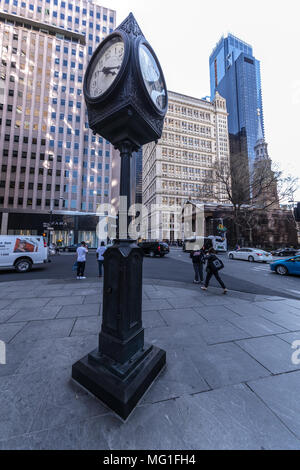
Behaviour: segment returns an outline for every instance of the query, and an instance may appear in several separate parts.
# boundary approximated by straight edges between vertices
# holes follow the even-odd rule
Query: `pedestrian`
[[[84,277],[84,273],[86,261],[86,254],[88,253],[88,249],[86,244],[83,240],[80,245],[77,249],[77,279],[86,279],[86,277]]]
[[[102,268],[104,261],[104,256],[103,256],[105,251],[106,251],[105,243],[102,241],[100,246],[96,251],[96,255],[98,263],[99,274],[99,278],[103,277],[102,276]]]
[[[224,265],[222,261],[216,256],[216,251],[212,248],[210,248],[206,257],[207,262],[207,266],[206,270],[207,274],[205,284],[206,285],[200,288],[203,290],[207,290],[211,277],[214,276],[223,289],[223,293],[225,294],[227,293],[227,289],[224,283],[220,277],[219,274],[219,270],[223,269]]]
[[[203,248],[201,248],[201,250],[194,251],[190,253],[190,257],[192,260],[195,273],[195,278],[194,283],[197,284],[203,283],[204,278],[203,275],[203,267],[205,263],[205,253]]]

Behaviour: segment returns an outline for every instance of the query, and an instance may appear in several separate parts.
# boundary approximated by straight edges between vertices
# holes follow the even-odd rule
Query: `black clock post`
[[[127,209],[130,205],[130,161],[132,153],[145,144],[159,139],[162,133],[164,117],[167,110],[167,91],[162,71],[154,52],[142,33],[131,12],[121,25],[101,43],[93,55],[86,71],[84,83],[84,93],[87,106],[90,128],[111,142],[121,154],[120,196],[127,196]],[[126,236],[117,239],[112,247],[106,250],[104,257],[103,317],[98,348],[74,364],[72,368],[72,378],[105,403],[123,419],[127,418],[166,363],[166,352],[156,347],[144,343],[144,330],[142,324],[142,276],[143,252],[128,235],[128,217]]]

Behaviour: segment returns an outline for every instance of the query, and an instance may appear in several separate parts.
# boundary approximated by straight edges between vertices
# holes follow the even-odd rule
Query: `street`
[[[225,265],[225,269],[221,271],[221,276],[229,290],[263,295],[276,296],[295,298],[300,298],[300,278],[296,276],[280,276],[270,271],[270,265],[236,260],[229,260],[226,254],[219,254]],[[153,258],[145,257],[143,273],[145,279],[164,280],[187,283],[193,283],[194,275],[192,264],[188,254],[177,248],[171,248],[170,254],[163,258]],[[0,270],[0,282],[39,279],[69,279],[77,276],[72,270],[72,266],[76,258],[75,253],[63,253],[50,257],[51,263],[35,268],[31,272],[24,274],[19,274],[14,271]],[[93,252],[88,254],[85,274],[87,278],[93,278],[97,277],[97,269],[96,254]],[[216,280],[212,279],[211,286],[217,286]]]

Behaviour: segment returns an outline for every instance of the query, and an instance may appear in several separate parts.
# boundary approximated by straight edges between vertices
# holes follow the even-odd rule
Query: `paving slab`
[[[279,374],[300,369],[300,365],[294,365],[292,362],[292,357],[293,351],[288,343],[275,336],[266,336],[268,337],[255,338],[237,342],[238,345],[267,369],[274,374]]]
[[[160,348],[168,350],[173,349],[182,349],[193,346],[197,348],[200,352],[201,347],[206,347],[206,343],[201,335],[202,328],[202,324],[197,324],[192,326],[187,324],[185,327],[178,327],[178,325],[165,327],[153,328],[149,328],[145,330],[145,341],[150,343]]]
[[[84,297],[83,295],[76,295],[69,293],[71,294],[65,297],[61,297],[53,298],[53,299],[49,301],[48,306],[55,306],[57,305],[62,306],[75,305],[79,305],[83,303]]]
[[[285,299],[287,300],[283,301],[294,308],[297,308],[295,309],[300,310],[300,300],[289,299]],[[296,312],[295,313],[296,315]]]
[[[50,320],[55,318],[60,310],[62,306],[48,306],[40,308],[29,308],[25,307],[21,309],[11,317],[8,321],[10,323],[22,322],[26,322],[36,320]]]
[[[237,384],[251,380],[250,377],[255,378],[259,378],[269,376],[270,372],[262,366],[254,359],[236,345],[232,343],[220,344],[201,349],[200,351],[195,348],[187,351],[189,354],[188,360],[193,362],[194,365],[212,389],[220,388],[229,385]]]
[[[157,310],[171,309],[173,308],[169,301],[162,299],[152,299],[148,300],[143,300],[142,304],[142,308],[143,312],[150,310],[150,311]]]
[[[167,323],[162,316],[159,311],[151,310],[153,311],[148,310],[144,312],[143,313],[143,327],[146,328],[155,328],[163,326],[163,327],[167,325]]]
[[[12,309],[8,308],[4,308],[6,309],[0,310],[0,324],[2,323],[6,323],[9,319],[17,313],[19,309],[17,308]]]
[[[167,351],[167,365],[146,394],[142,400],[142,403],[153,403],[179,397],[188,394],[198,393],[209,390],[210,387],[204,378],[201,369],[198,364],[194,363],[191,359],[190,355],[190,351],[186,349],[177,351],[174,349]]]
[[[0,300],[0,313],[1,315],[1,310],[6,308],[10,306],[12,302],[11,300]]]
[[[18,439],[11,439],[1,442],[2,449],[86,449],[90,450],[105,449],[113,450],[140,449],[169,450],[189,449],[300,449],[299,441],[261,401],[254,393],[244,386],[239,385],[196,395],[149,405],[141,405],[136,408],[125,424],[110,414],[90,418],[43,431],[29,433]],[[64,436],[63,442],[60,436]]]
[[[85,295],[84,299],[83,304],[98,304],[102,303],[103,296],[99,294],[95,295]]]
[[[190,308],[204,306],[204,304],[200,297],[201,296],[200,292],[198,295],[187,295],[183,296],[183,295],[179,296],[175,296],[172,298],[168,298],[168,302],[172,305],[170,306],[177,309],[182,308]]]
[[[291,345],[296,341],[300,341],[300,333],[299,331],[297,332],[282,334],[278,335],[279,338],[285,341]]]
[[[246,305],[244,304],[230,303],[232,304],[227,305],[227,308],[231,310],[237,314],[242,317],[251,317],[257,315],[255,316],[262,314],[266,312],[266,310],[265,310],[259,306],[260,304],[259,302],[255,303],[250,303],[249,301]]]
[[[226,306],[222,305],[224,306],[210,306],[194,307],[194,310],[209,322],[211,321],[215,321],[234,318],[239,318],[239,315],[238,315],[231,310]]]
[[[0,324],[0,340],[5,342],[6,343],[10,342],[26,325],[26,323],[19,323],[9,324],[5,323],[7,324]]]
[[[49,338],[42,340],[35,341],[35,346],[31,349],[22,362],[17,370],[17,374],[26,374],[35,371],[47,371],[52,368],[69,365],[70,367],[70,376],[72,364],[79,360],[98,346],[98,334],[86,336],[76,336],[65,338]]]
[[[10,343],[6,344],[6,364],[0,366],[0,378],[1,376],[0,385],[0,390],[4,388],[6,383],[6,379],[11,375],[16,374],[18,369],[29,353],[32,348],[36,346],[36,341],[25,341],[15,344]]]
[[[200,333],[201,337],[206,343],[211,345],[214,344],[229,342],[238,340],[244,338],[249,338],[249,334],[243,330],[233,325],[226,320],[220,320],[217,322],[210,322],[202,326]]]
[[[54,320],[47,320],[30,322],[26,324],[22,323],[23,327],[18,334],[14,336],[12,342],[16,343],[16,342],[32,340],[39,340],[49,338],[54,338],[65,337],[69,336],[71,332],[74,325],[74,319],[56,319]],[[21,324],[11,324],[7,326],[19,325]]]
[[[12,308],[16,308],[20,309],[24,307],[25,306],[28,308],[34,308],[43,307],[47,305],[51,299],[49,297],[47,298],[36,298],[30,297],[32,298],[26,298],[17,299],[12,302],[10,306]]]
[[[299,398],[300,394],[300,371],[294,372],[273,377],[269,377],[261,380],[248,383],[249,386],[260,398],[288,428],[290,430],[300,439],[300,402]]]
[[[181,325],[179,324],[188,325],[198,324],[204,325],[208,322],[202,318],[196,311],[191,308],[177,308],[179,309],[165,310],[159,310],[160,314],[165,321],[169,325]]]
[[[85,419],[96,415],[100,420],[102,415],[111,414],[111,410],[73,381],[70,377],[70,367],[60,367],[51,371],[51,380],[48,380],[47,389],[40,406],[38,413],[33,413],[34,417],[30,427],[30,431],[37,431],[56,427],[78,421],[76,420]],[[34,387],[36,382],[32,381]],[[39,375],[35,374],[36,378]]]
[[[288,330],[258,315],[253,315],[250,317],[245,317],[241,318],[241,317],[234,318],[232,317],[228,319],[229,322],[245,331],[249,334],[249,337],[254,337],[272,335],[277,334],[284,333],[288,332]]]
[[[300,330],[300,316],[295,315],[291,313],[283,312],[274,314],[266,311],[266,313],[263,313],[262,316],[275,324],[276,324],[290,331],[296,331]]]
[[[299,311],[284,300],[282,301],[283,300],[279,301],[259,302],[257,304],[259,307],[264,309],[270,312],[275,314],[278,313],[291,313],[298,314],[299,316]]]
[[[99,316],[92,316],[90,317],[85,317],[77,318],[74,326],[72,330],[71,336],[78,336],[95,335],[100,333],[102,320]]]
[[[101,313],[100,304],[84,304],[82,305],[69,305],[63,306],[57,316],[57,318],[72,318],[89,316],[93,316],[100,315]]]

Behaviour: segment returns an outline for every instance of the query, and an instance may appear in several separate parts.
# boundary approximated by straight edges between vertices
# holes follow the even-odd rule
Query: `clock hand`
[[[104,68],[100,71],[103,72],[105,74],[112,73],[111,70],[114,69],[120,69],[120,66],[114,66],[112,67],[102,67]]]

